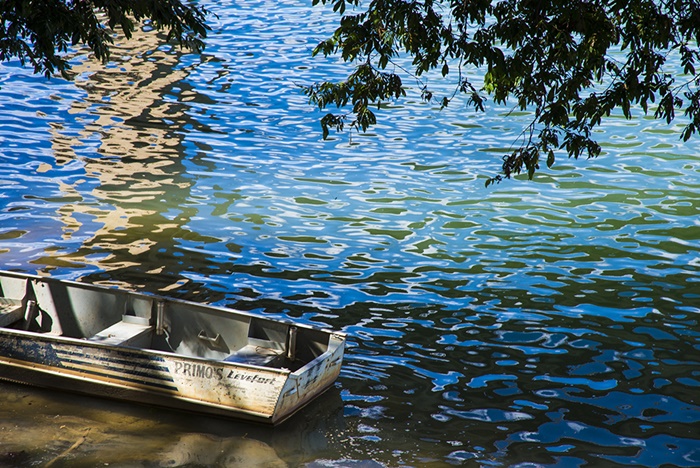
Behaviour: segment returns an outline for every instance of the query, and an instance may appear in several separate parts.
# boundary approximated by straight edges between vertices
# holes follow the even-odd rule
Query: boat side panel
[[[208,412],[206,406],[217,408],[215,412],[235,415],[242,412],[262,418],[272,418],[281,391],[289,374],[284,371],[231,365],[212,361],[189,359],[125,348],[110,348],[58,338],[50,338],[35,334],[0,332],[0,378],[6,377],[2,365],[23,369],[25,373],[42,374],[62,377],[64,381],[60,389],[70,390],[81,382],[90,382],[124,390],[133,390],[161,396],[160,405],[179,407],[177,399],[202,404],[204,412]],[[28,379],[23,383],[36,384],[36,375],[33,382]]]
[[[257,413],[273,416],[280,393],[288,377],[288,373],[272,371],[262,368],[252,368],[240,366],[224,365],[218,362],[196,361],[177,359],[165,359],[167,365],[176,385],[186,393],[188,397],[220,405],[238,408]]]
[[[63,374],[39,372],[28,368],[13,366],[0,362],[0,380],[5,380],[15,383],[20,383],[50,389],[54,389],[87,395],[93,397],[104,397],[116,400],[149,405],[214,416],[232,418],[266,424],[272,424],[272,418],[268,415],[215,405],[208,405],[200,401],[172,396],[165,397],[161,394],[130,387],[109,385],[104,383],[84,379],[78,380],[66,378]]]

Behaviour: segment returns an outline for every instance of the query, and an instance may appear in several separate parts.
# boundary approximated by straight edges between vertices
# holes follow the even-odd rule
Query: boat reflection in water
[[[0,447],[0,466],[121,466],[169,466],[284,467],[306,462],[311,454],[325,454],[334,442],[328,438],[343,426],[342,405],[339,391],[333,388],[320,397],[314,405],[303,410],[292,420],[276,428],[240,423],[222,418],[215,418],[83,396],[0,382],[0,424],[4,428]]]

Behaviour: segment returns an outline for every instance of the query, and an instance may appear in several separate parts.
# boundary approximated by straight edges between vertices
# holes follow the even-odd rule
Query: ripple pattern
[[[350,334],[350,345],[338,389],[342,399],[342,427],[326,428],[327,445],[305,449],[301,461],[290,454],[284,461],[311,466],[438,466],[476,463],[481,466],[699,465],[700,309],[700,158],[695,145],[679,143],[680,124],[668,126],[641,115],[629,121],[613,116],[598,131],[604,153],[595,161],[561,160],[530,182],[519,179],[486,189],[483,182],[498,171],[501,158],[529,122],[529,115],[497,107],[480,116],[459,105],[440,110],[420,101],[418,90],[380,110],[380,123],[367,134],[343,133],[322,141],[318,122],[322,114],[309,105],[299,86],[343,75],[347,67],[338,59],[311,58],[311,49],[334,30],[333,12],[295,0],[207,1],[203,4],[216,14],[205,53],[195,56],[158,43],[156,34],[144,27],[135,45],[118,40],[112,62],[104,66],[91,62],[82,51],[74,51],[75,83],[37,77],[14,63],[0,64],[0,265],[4,268],[137,288],[330,326]],[[432,83],[437,91],[449,92],[450,84]]]

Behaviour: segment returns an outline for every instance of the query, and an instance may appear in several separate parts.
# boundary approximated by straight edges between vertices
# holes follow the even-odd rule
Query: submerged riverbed
[[[338,384],[318,402],[277,430],[0,383],[0,466],[359,466],[700,466],[700,329],[700,154],[695,143],[679,143],[680,124],[668,126],[639,114],[633,121],[611,117],[598,133],[604,154],[595,161],[559,161],[532,181],[514,180],[484,189],[484,181],[498,172],[500,158],[528,123],[528,115],[496,108],[481,116],[457,105],[441,111],[410,97],[382,113],[380,124],[365,135],[343,133],[323,142],[318,122],[322,114],[309,105],[298,86],[344,74],[343,62],[310,57],[313,46],[333,30],[332,14],[296,1],[205,2],[218,16],[202,56],[159,45],[153,32],[143,31],[134,43],[118,45],[111,63],[103,67],[76,53],[74,83],[38,77],[12,63],[0,66],[0,268],[126,287],[325,325],[349,334],[349,347]]]

